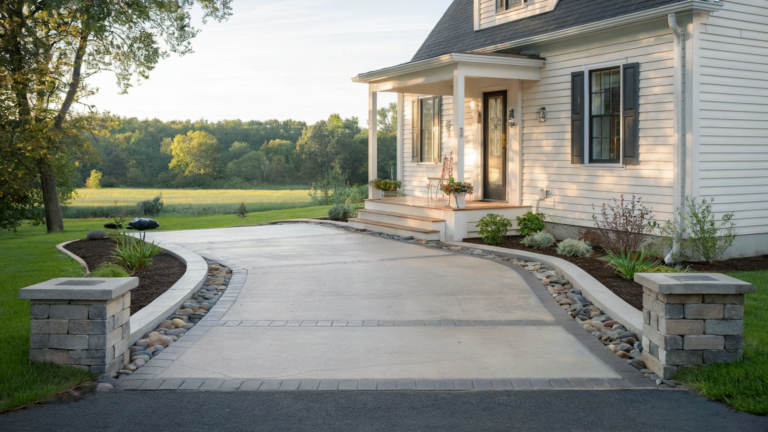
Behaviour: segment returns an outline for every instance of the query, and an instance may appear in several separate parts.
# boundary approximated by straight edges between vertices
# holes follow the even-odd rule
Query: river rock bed
[[[130,362],[119,371],[117,375],[129,375],[133,373],[155,356],[181,337],[201,320],[222,296],[226,289],[232,276],[231,269],[207,259],[209,269],[207,277],[203,287],[190,298],[184,301],[179,309],[159,324],[157,328],[146,334],[130,348]]]
[[[413,237],[388,234],[336,224],[321,223],[321,225],[328,226],[347,231],[366,234],[409,243],[420,244],[430,248],[442,249],[449,252],[459,253],[504,261],[523,267],[539,279],[565,312],[578,322],[583,329],[599,340],[610,350],[633,366],[658,385],[665,384],[671,387],[676,387],[676,382],[669,380],[664,380],[647,368],[642,358],[643,346],[639,338],[618,321],[614,320],[582,295],[581,291],[575,288],[564,276],[548,265],[541,262],[527,261],[509,257],[505,257],[478,249],[450,245],[437,241],[417,240]]]

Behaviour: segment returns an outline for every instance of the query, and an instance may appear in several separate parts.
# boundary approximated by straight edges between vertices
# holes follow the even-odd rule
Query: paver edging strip
[[[78,240],[73,240],[61,243],[55,246],[59,251],[67,255],[71,258],[75,260],[84,268],[85,272],[83,276],[84,277],[90,273],[87,264],[83,259],[73,253],[69,251],[65,248],[68,244],[80,241],[80,239],[76,239]]]
[[[205,282],[208,271],[208,265],[200,255],[182,247],[174,245],[161,245],[165,251],[186,264],[186,270],[183,276],[165,292],[144,308],[130,317],[130,324],[131,332],[127,342],[129,347],[144,336],[143,335],[152,330],[181,306],[183,302],[191,297]]]
[[[444,242],[451,245],[483,250],[520,259],[540,261],[554,268],[565,276],[574,287],[582,291],[582,295],[638,336],[642,338],[643,322],[642,312],[634,308],[603,285],[599,281],[577,266],[563,259],[515,249],[510,249],[493,246],[461,242]]]

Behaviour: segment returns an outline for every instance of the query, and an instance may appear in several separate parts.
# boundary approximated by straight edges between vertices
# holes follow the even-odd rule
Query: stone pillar
[[[64,365],[68,365],[98,373],[114,374],[121,368],[128,357],[126,343],[119,343],[130,336],[130,290],[138,286],[138,278],[59,278],[21,289],[18,298],[31,300],[30,360],[51,362]]]
[[[713,363],[734,361],[742,357],[743,312],[744,294],[757,291],[753,285],[722,274],[644,274],[635,274],[634,281],[643,285],[643,314],[644,320],[643,335],[644,359],[646,366],[663,379],[669,379],[682,367]]]

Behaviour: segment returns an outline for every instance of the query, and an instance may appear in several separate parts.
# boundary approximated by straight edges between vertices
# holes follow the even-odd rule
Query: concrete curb
[[[537,261],[550,265],[563,274],[575,288],[581,290],[584,297],[591,301],[598,307],[639,337],[642,337],[643,321],[642,312],[633,307],[609,290],[597,280],[579,267],[565,260],[556,257],[519,250],[486,245],[480,245],[472,243],[458,242],[445,242],[451,245],[483,250],[530,261]]]
[[[80,240],[81,239],[75,240],[60,243],[55,246],[59,251],[67,255],[71,258],[75,260],[84,268],[85,272],[83,276],[84,277],[90,273],[87,265],[84,260],[83,260],[78,256],[72,253],[65,249],[65,246],[69,244]]]
[[[180,307],[183,302],[191,297],[205,282],[208,271],[208,265],[201,256],[187,249],[178,246],[170,245],[165,246],[161,245],[165,251],[177,258],[186,264],[186,270],[184,274],[174,285],[143,309],[131,316],[130,321],[131,334],[128,338],[128,346],[132,345],[148,332],[154,329],[167,317]]]

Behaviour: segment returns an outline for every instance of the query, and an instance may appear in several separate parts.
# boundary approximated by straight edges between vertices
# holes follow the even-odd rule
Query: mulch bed
[[[139,285],[131,291],[131,314],[134,314],[149,304],[155,299],[164,293],[182,277],[186,270],[186,265],[175,257],[163,251],[153,258],[153,263],[148,267],[138,271],[131,276],[139,277]],[[94,270],[102,263],[115,261],[111,254],[116,243],[113,238],[99,240],[81,240],[68,244],[65,248],[85,261],[90,271]]]
[[[635,282],[624,279],[616,274],[606,261],[598,259],[606,255],[602,248],[596,248],[592,256],[587,258],[566,257],[556,253],[556,244],[543,250],[537,250],[521,244],[524,236],[506,236],[503,244],[498,246],[506,248],[522,250],[560,258],[570,262],[578,266],[600,282],[615,294],[637,309],[642,311],[642,286]],[[714,272],[718,273],[748,271],[768,269],[768,255],[756,257],[734,259],[712,264],[686,263],[691,270],[703,272]],[[482,239],[478,238],[463,239],[465,243],[483,244]]]

